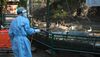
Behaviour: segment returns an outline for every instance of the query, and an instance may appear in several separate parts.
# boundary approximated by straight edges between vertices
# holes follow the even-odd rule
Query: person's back
[[[26,35],[26,33],[24,29],[24,24],[26,20],[26,18],[22,16],[19,16],[14,19],[16,20],[13,20],[11,24],[12,30],[12,32],[15,33],[13,34],[17,36],[20,35]],[[19,21],[19,19],[20,19],[20,20]]]

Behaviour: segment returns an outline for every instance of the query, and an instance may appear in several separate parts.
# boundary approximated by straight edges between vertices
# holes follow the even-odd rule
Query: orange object
[[[11,47],[10,38],[8,34],[8,30],[6,29],[2,30],[0,30],[0,48],[10,48]]]

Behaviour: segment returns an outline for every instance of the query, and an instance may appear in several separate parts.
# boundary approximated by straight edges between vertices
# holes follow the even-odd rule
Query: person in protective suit
[[[15,57],[32,57],[31,48],[31,44],[27,37],[27,35],[31,35],[35,33],[40,32],[40,29],[34,29],[30,27],[30,25],[29,21],[27,17],[27,13],[25,9],[26,8],[20,7],[17,9],[17,13],[18,15],[11,23],[9,29],[9,34],[11,42],[13,52]]]

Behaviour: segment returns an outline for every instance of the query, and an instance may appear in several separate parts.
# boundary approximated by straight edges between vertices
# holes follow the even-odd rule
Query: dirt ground
[[[50,57],[50,55],[42,50],[38,50],[34,52],[32,52],[33,57]],[[13,53],[0,53],[0,57],[14,57]]]
[[[53,57],[100,57],[100,56],[96,56],[88,54],[78,53],[66,52],[58,52],[57,51],[56,56]],[[38,50],[34,52],[32,52],[33,57],[52,57],[54,56],[50,56],[52,55],[48,53],[43,50]],[[14,57],[13,54],[14,53],[0,53],[0,57]]]

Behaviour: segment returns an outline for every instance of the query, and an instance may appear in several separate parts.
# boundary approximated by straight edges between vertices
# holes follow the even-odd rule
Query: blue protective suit
[[[31,50],[31,44],[27,37],[26,37],[29,33],[30,35],[34,33],[35,33],[35,29],[31,28],[30,27],[29,20],[26,18],[22,16],[17,16],[19,17],[15,17],[17,18],[11,22],[9,29],[9,33],[11,41],[12,47],[13,52],[15,57],[32,57]]]

